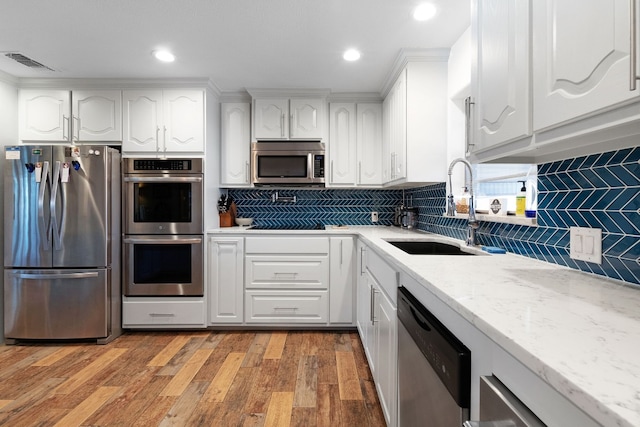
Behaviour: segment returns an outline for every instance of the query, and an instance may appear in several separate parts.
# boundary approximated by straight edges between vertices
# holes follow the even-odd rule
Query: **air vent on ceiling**
[[[20,53],[6,53],[5,56],[18,62],[21,64],[26,66],[30,68],[39,69],[44,69],[54,71],[53,69],[42,64]]]

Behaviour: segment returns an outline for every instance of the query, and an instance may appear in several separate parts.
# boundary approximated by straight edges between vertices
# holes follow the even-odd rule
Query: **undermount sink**
[[[474,253],[465,251],[456,245],[432,241],[388,241],[388,243],[409,254],[416,255],[477,255]]]

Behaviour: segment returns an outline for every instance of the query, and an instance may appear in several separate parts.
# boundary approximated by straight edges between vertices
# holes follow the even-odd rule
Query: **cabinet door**
[[[221,105],[221,138],[221,184],[224,186],[250,186],[250,145],[251,141],[250,136],[250,103],[226,103]]]
[[[162,150],[168,153],[204,153],[204,93],[200,90],[166,90],[163,92],[164,144]]]
[[[390,93],[384,100],[382,106],[383,115],[382,118],[382,155],[381,153],[382,161],[382,182],[385,183],[391,181],[391,115],[392,94]]]
[[[378,103],[374,104],[357,104],[356,142],[358,163],[357,168],[357,184],[362,185],[382,185],[382,105]]]
[[[253,140],[264,139],[285,139],[289,137],[289,103],[288,99],[255,99],[254,104],[253,118],[254,117]]]
[[[243,271],[244,249],[244,239],[240,237],[209,237],[209,263],[208,267],[209,293],[209,303],[210,323],[242,323],[244,315],[243,311],[244,301]]]
[[[391,98],[389,106],[390,114],[389,121],[390,159],[391,163],[390,180],[392,181],[406,177],[406,152],[407,128],[406,117],[407,111],[406,107],[407,97],[407,93],[406,68],[400,74],[390,93]]]
[[[329,322],[353,325],[354,321],[354,283],[353,279],[354,263],[354,246],[352,237],[330,237],[330,266],[329,295],[330,299],[329,304]]]
[[[323,99],[290,99],[290,128],[289,137],[292,139],[322,139],[322,130],[324,114]]]
[[[477,131],[473,141],[477,150],[524,137],[531,134],[530,115],[530,43],[529,28],[530,24],[529,1],[523,0],[484,0],[477,2],[476,11],[476,30],[477,52],[475,102],[476,107]]]
[[[330,112],[330,132],[329,141],[330,163],[330,184],[341,185],[356,185],[356,167],[357,163],[356,158],[356,105],[352,103],[331,103],[329,108]]]
[[[378,288],[374,291],[375,295],[374,334],[377,369],[374,377],[384,415],[388,426],[396,426],[397,388],[397,325],[396,308],[390,300],[382,290]]]
[[[124,132],[122,146],[123,153],[131,152],[148,153],[157,153],[160,149],[160,133],[165,131],[160,129],[162,121],[162,90],[150,90],[148,91],[123,91],[123,122]]]
[[[118,90],[100,90],[98,91],[74,91],[72,95],[73,103],[73,140],[82,142],[91,141],[122,141],[122,93]]]
[[[70,92],[65,90],[34,90],[28,89],[19,91],[19,138],[24,141],[71,141],[71,126],[70,119],[71,99]]]
[[[579,6],[572,2],[553,0],[537,0],[533,2],[533,32],[534,94],[534,130],[542,129],[596,112],[640,96],[640,84],[634,91],[630,90],[631,69],[630,38],[630,0],[585,0],[580,2]]]

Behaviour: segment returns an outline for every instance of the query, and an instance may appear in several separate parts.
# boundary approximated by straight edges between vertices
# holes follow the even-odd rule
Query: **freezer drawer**
[[[15,270],[5,269],[4,278],[4,317],[5,337],[11,339],[77,339],[106,337],[108,333],[109,300],[108,295],[108,269],[88,270]]]

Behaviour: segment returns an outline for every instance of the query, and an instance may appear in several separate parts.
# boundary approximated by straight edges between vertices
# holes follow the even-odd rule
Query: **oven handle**
[[[124,177],[124,182],[196,182],[201,183],[204,179],[201,177]]]
[[[195,237],[191,238],[181,238],[177,239],[163,238],[126,238],[122,241],[127,244],[181,244],[188,243],[193,244],[202,243],[202,238]]]

